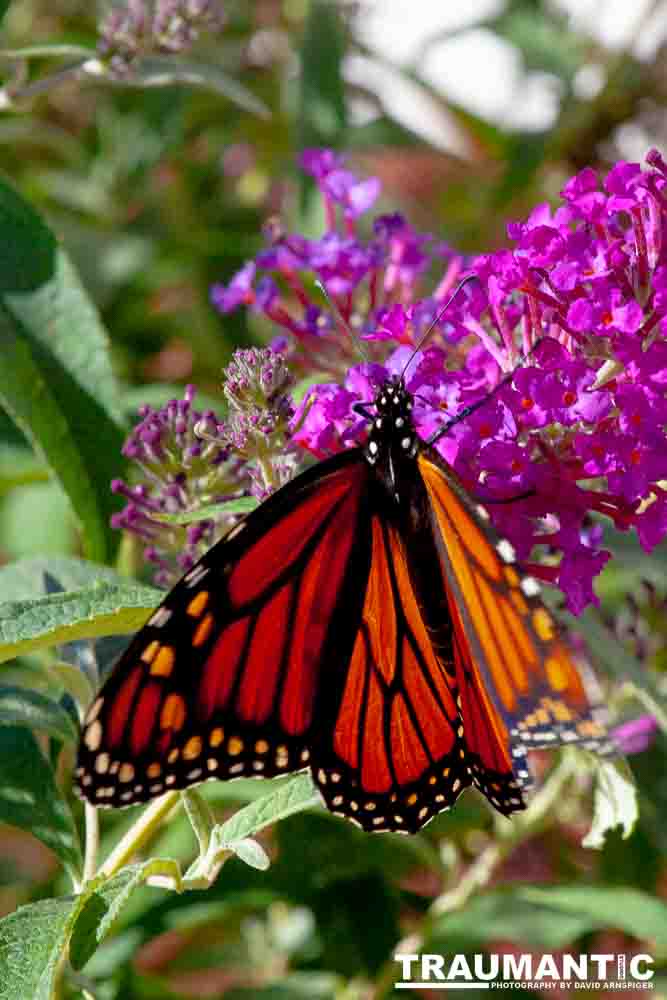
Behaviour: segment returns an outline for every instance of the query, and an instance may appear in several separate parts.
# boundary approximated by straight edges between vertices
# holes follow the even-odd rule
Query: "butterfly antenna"
[[[406,363],[401,374],[401,380],[404,379],[406,371],[433,331],[439,323],[453,301],[466,284],[472,280],[477,278],[477,274],[470,274],[461,280],[442,308],[439,311],[418,342]]]
[[[531,348],[525,353],[521,354],[517,363],[510,372],[497,382],[495,386],[484,396],[473,403],[465,407],[430,437],[427,442],[432,445],[448,433],[451,428],[468,417],[490,401],[504,388],[511,384],[517,372],[539,348],[545,341],[551,339],[548,335],[543,335],[537,339]]]
[[[324,297],[332,312],[335,314],[351,340],[357,347],[361,355],[364,362],[370,362],[370,357],[363,342],[358,335],[353,330],[343,315],[341,309],[331,298],[324,285],[320,280],[316,280],[315,285],[320,291]]]

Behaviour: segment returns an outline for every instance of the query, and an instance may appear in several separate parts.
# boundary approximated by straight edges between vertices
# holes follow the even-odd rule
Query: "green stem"
[[[84,814],[85,820],[85,848],[83,874],[83,885],[93,878],[97,869],[97,856],[99,845],[99,818],[97,808],[86,801]]]
[[[98,874],[110,877],[117,873],[152,837],[164,818],[180,801],[179,791],[171,791],[151,803],[117,845],[100,868]]]
[[[630,681],[624,683],[618,691],[615,702],[618,706],[625,701],[633,699],[641,703],[648,712],[654,716],[660,727],[663,732],[667,733],[667,714],[660,704],[647,692],[632,682]]]

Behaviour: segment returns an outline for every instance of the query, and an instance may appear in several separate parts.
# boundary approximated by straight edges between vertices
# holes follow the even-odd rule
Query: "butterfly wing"
[[[309,469],[246,517],[178,583],[129,646],[86,715],[75,777],[80,793],[96,805],[118,806],[145,801],[170,788],[182,788],[210,777],[280,774],[307,766],[324,648],[337,636],[343,649],[346,635],[354,628],[355,609],[340,596],[364,589],[364,548],[356,547],[370,471],[359,450],[352,450]]]
[[[353,820],[367,830],[397,830],[414,833],[435,814],[452,805],[465,786],[471,783],[461,736],[461,721],[453,686],[426,626],[409,564],[405,533],[396,520],[384,515],[382,497],[371,504],[367,531],[369,564],[368,579],[349,664],[341,683],[333,662],[323,665],[321,725],[312,747],[314,777],[330,810]]]
[[[512,545],[496,535],[484,510],[476,505],[432,450],[424,448],[418,457],[418,467],[428,494],[433,534],[439,554],[454,631],[454,651],[461,698],[466,743],[479,758],[474,773],[475,783],[501,811],[519,807],[520,794],[497,789],[485,771],[497,769],[500,762],[513,768],[519,785],[529,785],[530,779],[524,758],[527,749],[573,743],[601,752],[611,752],[592,672],[560,635],[554,619],[539,598],[539,584],[516,565]]]

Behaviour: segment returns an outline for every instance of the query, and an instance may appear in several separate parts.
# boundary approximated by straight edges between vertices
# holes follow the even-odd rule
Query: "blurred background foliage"
[[[260,249],[262,225],[278,214],[290,230],[317,233],[321,224],[316,200],[295,167],[298,150],[322,144],[347,151],[358,169],[383,179],[382,210],[397,210],[465,253],[483,252],[504,244],[506,220],[527,214],[538,201],[554,200],[567,177],[587,164],[604,169],[616,159],[642,159],[649,147],[665,145],[667,3],[657,2],[515,0],[440,4],[426,0],[338,3],[319,0],[226,0],[224,30],[201,38],[188,56],[190,82],[156,86],[130,76],[109,81],[71,73],[76,51],[40,48],[49,44],[95,48],[100,21],[110,8],[81,0],[23,0],[4,5],[0,169],[45,216],[70,253],[106,324],[128,415],[142,402],[163,402],[186,380],[215,397],[221,368],[237,345],[259,342],[271,335],[262,318],[241,311],[222,318],[209,306],[209,285],[226,280]],[[251,998],[368,998],[389,992],[398,968],[391,959],[400,942],[421,941],[425,950],[613,951],[666,950],[665,940],[637,940],[620,919],[635,889],[663,899],[667,894],[666,842],[667,790],[664,740],[631,761],[640,789],[641,819],[629,841],[613,835],[600,853],[580,847],[590,809],[587,789],[574,789],[528,839],[501,851],[480,892],[462,908],[439,906],[487,849],[503,842],[486,808],[471,794],[417,837],[366,836],[345,823],[319,813],[292,817],[263,838],[274,864],[265,874],[231,860],[210,892],[178,898],[149,888],[137,893],[111,941],[97,953],[72,995],[85,983],[98,998],[200,997]],[[77,553],[77,540],[65,499],[8,420],[0,419],[0,557],[5,560],[37,553]],[[648,558],[625,538],[608,540],[617,555],[599,585],[608,640],[660,680],[665,669],[665,545]],[[65,889],[50,851],[22,833],[1,829],[0,910]],[[190,829],[181,816],[166,825],[153,852],[186,858],[194,852]],[[206,786],[206,794],[221,812],[258,794],[255,783]],[[136,811],[104,817],[105,848],[118,839]],[[590,893],[561,905],[536,888],[560,885]],[[20,60],[6,52],[31,46],[41,47]]]

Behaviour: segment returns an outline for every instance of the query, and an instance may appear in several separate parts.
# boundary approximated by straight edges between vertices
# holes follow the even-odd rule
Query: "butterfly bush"
[[[487,504],[497,530],[510,539],[529,572],[559,587],[574,614],[596,599],[592,583],[611,556],[602,546],[602,514],[622,530],[634,530],[648,553],[667,532],[667,446],[665,437],[667,368],[667,166],[658,151],[649,152],[646,165],[618,162],[603,180],[589,167],[567,181],[559,206],[538,205],[525,220],[508,224],[509,248],[467,259],[431,233],[419,233],[397,212],[362,220],[380,194],[380,180],[355,176],[341,156],[329,150],[305,150],[300,165],[313,178],[323,200],[326,229],[317,240],[267,227],[265,248],[227,283],[212,286],[211,301],[223,315],[243,306],[268,319],[275,333],[269,349],[237,353],[225,376],[226,420],[190,411],[191,395],[157,412],[146,410],[125,451],[155,478],[158,469],[144,453],[159,429],[174,444],[176,413],[187,428],[186,441],[206,441],[216,462],[197,459],[137,487],[117,486],[130,503],[114,523],[143,534],[156,557],[158,527],[151,517],[150,503],[164,509],[191,504],[208,474],[199,503],[251,494],[260,499],[291,477],[310,456],[320,458],[364,441],[367,422],[353,404],[369,402],[384,379],[401,373],[415,398],[414,417],[419,434],[427,440],[466,407],[487,400],[434,444],[474,496]],[[223,515],[209,527],[198,523],[177,563],[181,568],[226,525]],[[295,408],[286,365],[296,376],[319,380]],[[443,312],[442,308],[462,277],[473,276]]]

